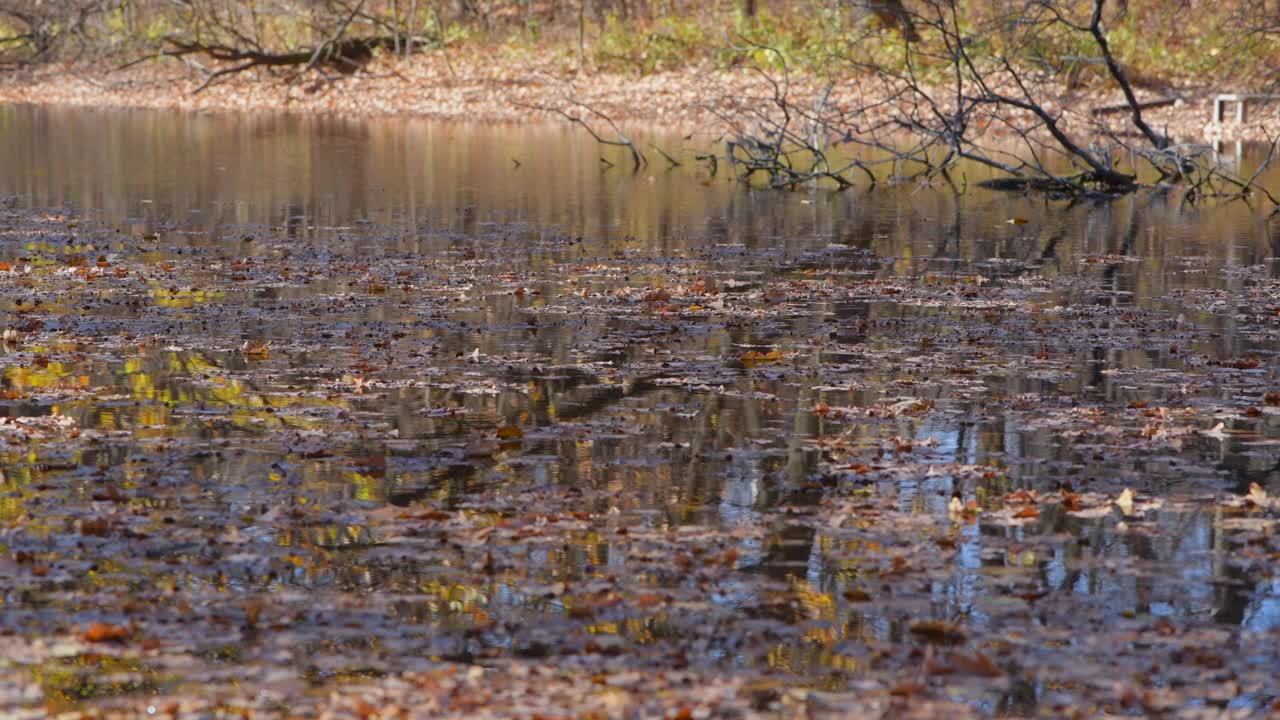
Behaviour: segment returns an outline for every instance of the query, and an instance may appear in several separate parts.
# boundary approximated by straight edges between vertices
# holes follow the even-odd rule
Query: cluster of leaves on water
[[[324,240],[302,241],[277,227],[224,228],[213,236],[176,227],[126,231],[90,216],[8,209],[0,219],[0,302],[6,321],[0,382],[0,705],[8,716],[214,715],[376,717],[778,717],[1173,714],[1206,718],[1275,710],[1277,507],[1268,489],[1280,402],[1269,345],[1280,331],[1280,286],[1265,269],[1185,260],[1177,272],[1214,277],[1138,302],[1120,302],[1110,278],[1133,257],[1079,256],[1058,273],[1015,259],[917,270],[863,248],[829,244],[794,253],[726,244],[669,254],[504,225],[468,235],[381,236],[376,228],[330,228]]]

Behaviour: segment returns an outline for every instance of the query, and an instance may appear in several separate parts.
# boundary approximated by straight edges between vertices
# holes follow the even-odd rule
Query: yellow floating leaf
[[[778,361],[783,357],[781,351],[776,348],[766,353],[756,351],[749,351],[743,354],[740,358],[743,363],[749,365],[757,363],[766,363]]]

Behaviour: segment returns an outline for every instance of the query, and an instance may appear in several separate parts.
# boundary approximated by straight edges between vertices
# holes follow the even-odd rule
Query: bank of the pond
[[[617,120],[682,132],[719,132],[725,129],[725,116],[741,115],[743,106],[765,102],[773,90],[757,70],[703,65],[645,75],[579,69],[576,59],[559,51],[503,47],[448,49],[405,58],[382,56],[357,75],[324,81],[314,74],[294,83],[263,71],[232,75],[201,90],[207,76],[174,59],[157,60],[121,70],[108,66],[43,66],[0,78],[0,102],[196,111],[282,111],[375,117],[393,115],[469,121],[522,122],[556,118],[537,107],[564,106],[569,98],[589,105]],[[1268,121],[1274,126],[1274,107],[1258,112],[1243,125],[1231,122],[1222,130],[1212,123],[1213,88],[1186,88],[1144,93],[1141,99],[1177,98],[1174,103],[1145,112],[1147,122],[1183,143],[1215,138],[1265,140]],[[1124,131],[1129,117],[1113,107],[1123,100],[1116,90],[1064,91],[1046,107],[1064,110],[1063,122],[1084,135],[1097,123],[1106,122],[1110,130]],[[863,105],[889,92],[879,84],[850,79],[837,83],[827,102],[848,107]],[[792,73],[789,83],[793,100],[806,108],[825,87],[826,79]]]

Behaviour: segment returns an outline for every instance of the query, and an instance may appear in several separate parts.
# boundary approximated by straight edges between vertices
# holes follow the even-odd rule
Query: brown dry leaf
[[[932,644],[943,645],[961,645],[967,641],[967,635],[961,627],[949,622],[938,620],[926,620],[916,622],[910,625],[909,630],[911,634],[921,640]]]
[[[512,425],[507,425],[498,428],[496,432],[497,439],[508,440],[522,439],[525,435],[520,427]]]
[[[889,694],[894,697],[909,698],[925,692],[927,688],[923,684],[907,682],[896,685],[889,690]]]
[[[976,651],[973,655],[969,655],[961,653],[954,653],[949,658],[952,667],[959,673],[984,677],[1002,677],[1004,673],[991,659],[981,652]]]
[[[105,537],[109,534],[110,529],[110,525],[108,521],[104,519],[85,519],[80,522],[79,526],[80,534],[88,536]]]
[[[873,598],[866,590],[859,588],[849,588],[844,591],[843,595],[845,599],[852,603],[857,603],[868,602]]]
[[[1023,508],[1012,515],[1013,518],[1018,519],[1026,519],[1038,517],[1038,511],[1036,507],[1032,506],[1028,506]]]

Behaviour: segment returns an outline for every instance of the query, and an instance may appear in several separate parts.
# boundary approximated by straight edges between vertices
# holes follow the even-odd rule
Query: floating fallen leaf
[[[1256,482],[1251,482],[1249,486],[1249,491],[1247,497],[1247,501],[1259,507],[1268,507],[1270,504],[1270,500],[1264,488]]]
[[[264,359],[269,356],[270,346],[270,342],[252,341],[245,341],[241,348],[242,353],[246,356],[253,359]]]
[[[967,635],[964,630],[955,624],[939,620],[927,620],[913,623],[909,627],[910,633],[918,639],[932,644],[945,645],[957,645],[964,644],[967,640]]]
[[[106,537],[110,531],[110,525],[108,521],[104,519],[84,519],[79,524],[80,534],[87,536]]]
[[[505,440],[520,439],[524,437],[524,433],[520,427],[512,425],[508,425],[497,428],[496,435],[498,439]]]
[[[843,595],[845,599],[852,603],[857,603],[868,602],[873,598],[866,590],[859,588],[849,588],[844,591]]]
[[[1210,430],[1201,432],[1205,436],[1220,440],[1226,439],[1227,435],[1225,431],[1225,423],[1220,422]]]
[[[1133,490],[1129,488],[1125,488],[1118,497],[1115,503],[1121,510],[1124,515],[1129,516],[1134,514],[1134,504],[1135,494]]]
[[[114,642],[123,642],[131,636],[132,632],[129,628],[105,623],[93,623],[82,635],[83,640],[93,643]]]
[[[972,655],[956,652],[946,652],[937,657],[929,657],[925,664],[925,672],[930,675],[969,675],[981,677],[1000,677],[1004,675],[1003,671],[983,653],[977,651]]]
[[[782,353],[776,348],[766,353],[756,351],[749,351],[740,356],[740,360],[747,366],[757,364],[774,362],[782,358]]]

